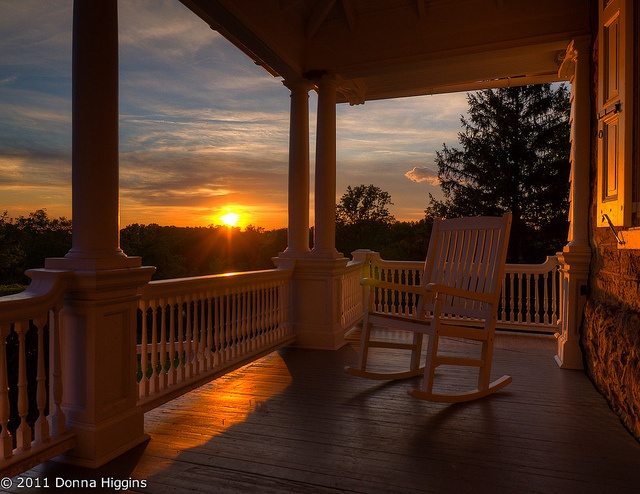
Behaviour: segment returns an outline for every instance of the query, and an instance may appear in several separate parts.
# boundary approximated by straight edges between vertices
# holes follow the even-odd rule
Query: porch
[[[581,367],[580,324],[587,294],[590,252],[588,233],[590,120],[590,33],[587,8],[567,1],[561,17],[549,1],[538,8],[546,16],[500,25],[511,16],[506,8],[495,14],[493,1],[483,13],[484,46],[471,30],[464,46],[423,43],[437,51],[411,56],[399,45],[395,61],[365,61],[358,71],[345,71],[321,57],[300,66],[267,37],[256,36],[235,10],[238,2],[183,2],[281,77],[291,93],[288,245],[275,271],[148,284],[153,269],[121,251],[119,241],[117,1],[94,4],[77,0],[74,17],[74,81],[72,197],[74,229],[72,250],[62,259],[49,259],[26,294],[0,301],[0,357],[11,344],[18,356],[13,362],[0,361],[0,465],[7,478],[63,452],[75,468],[46,462],[36,469],[54,485],[55,477],[146,479],[149,492],[183,492],[186,488],[225,491],[409,491],[433,484],[433,490],[478,492],[482,486],[496,490],[593,492],[629,490],[638,484],[638,447],[581,372],[557,369]],[[526,283],[502,303],[526,300],[526,310],[503,311],[507,326],[544,326],[543,330],[561,333],[557,343],[545,340],[548,352],[514,344],[497,351],[495,372],[507,369],[516,381],[505,393],[477,403],[456,407],[415,403],[398,384],[382,386],[349,378],[341,369],[355,357],[351,344],[344,345],[344,331],[356,322],[363,309],[358,281],[373,264],[350,262],[335,250],[336,104],[351,93],[354,104],[369,99],[461,90],[510,82],[513,75],[522,83],[570,79],[572,83],[572,184],[569,239],[551,278]],[[314,208],[314,249],[309,249],[310,189],[308,92],[318,91]],[[327,11],[313,8],[307,36],[318,46],[327,46],[319,28]],[[375,80],[360,84],[371,71],[392,79],[399,92],[375,91]],[[431,37],[421,20],[434,20],[418,1],[418,13],[396,27],[410,26]],[[411,311],[411,300],[385,293],[381,299],[389,311]],[[468,14],[465,23],[476,27],[478,18]],[[496,64],[487,64],[498,53],[506,57]],[[288,47],[304,49],[307,43],[286,43]],[[274,20],[288,21],[282,8]],[[399,79],[421,87],[398,86]],[[293,342],[304,349],[281,348]],[[563,19],[559,26],[542,19]],[[364,34],[378,33],[373,24]],[[411,66],[421,67],[416,79]],[[279,21],[269,24],[279,33]]]
[[[293,269],[280,269],[150,282],[142,286],[136,298],[137,310],[128,310],[132,332],[125,340],[115,345],[112,319],[97,343],[91,343],[97,350],[91,364],[91,374],[86,376],[68,370],[86,349],[86,334],[62,325],[71,272],[35,269],[29,273],[33,280],[28,291],[1,299],[0,378],[0,415],[2,455],[0,466],[3,476],[12,476],[65,452],[64,460],[76,465],[98,467],[146,440],[143,414],[209,382],[292,343],[305,349],[304,337],[291,330],[296,318],[296,310],[292,303],[297,281]],[[558,330],[564,302],[561,257],[552,256],[540,265],[508,265],[503,280],[498,326],[505,329],[552,334]],[[377,252],[362,250],[354,253],[354,259],[333,274],[336,288],[332,304],[338,306],[339,317],[332,325],[331,339],[336,341],[335,349],[346,346],[349,332],[362,319],[364,298],[360,280],[366,276],[407,285],[420,284],[422,262],[384,261]],[[99,423],[100,437],[92,442],[87,440],[85,426],[79,419],[85,411],[72,403],[77,396],[101,390],[115,383],[128,391],[129,400],[106,395],[96,414],[117,404],[122,410],[123,419],[118,425],[104,419]],[[379,290],[375,302],[378,311],[411,314],[416,310],[416,301],[407,291]],[[87,461],[85,455],[103,451],[100,461]],[[325,306],[316,300],[321,312]],[[121,360],[128,365],[113,365]]]
[[[505,390],[483,400],[453,406],[419,401],[406,395],[407,382],[383,384],[346,376],[342,368],[356,359],[357,332],[348,336],[349,344],[337,351],[306,350],[288,347],[268,355],[145,414],[145,429],[151,440],[95,471],[49,461],[23,474],[53,484],[56,478],[89,480],[106,478],[147,480],[147,488],[131,488],[132,492],[293,493],[328,492],[378,493],[383,492],[564,492],[568,493],[637,492],[640,481],[640,445],[630,435],[581,371],[559,369],[553,358],[557,345],[552,335],[498,333],[493,372],[513,374],[513,383]]]

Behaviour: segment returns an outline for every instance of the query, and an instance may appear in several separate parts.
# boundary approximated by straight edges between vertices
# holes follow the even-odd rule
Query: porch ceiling
[[[315,77],[323,73],[335,74],[344,81],[341,101],[361,102],[367,100],[478,89],[484,87],[558,81],[559,58],[572,39],[589,34],[589,1],[580,0],[351,0],[180,0],[189,8],[273,75],[292,81]]]

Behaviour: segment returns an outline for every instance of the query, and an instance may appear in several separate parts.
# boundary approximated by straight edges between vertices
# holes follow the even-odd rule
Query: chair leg
[[[425,365],[422,389],[411,389],[407,392],[412,396],[424,400],[435,402],[452,403],[469,401],[485,397],[505,387],[512,382],[512,377],[506,375],[490,383],[492,353],[493,349],[493,337],[482,343],[481,358],[483,365],[479,368],[479,372],[477,389],[458,393],[433,393],[433,386],[434,373],[437,366],[438,341],[439,337],[437,333],[429,336],[429,343],[427,353],[427,360]]]
[[[420,367],[420,362],[423,334],[413,334],[413,343],[396,343],[376,341],[371,341],[372,324],[365,318],[362,331],[360,345],[358,367],[345,366],[345,371],[351,375],[376,380],[393,380],[404,379],[417,376],[423,373],[423,367]],[[374,372],[367,370],[368,360],[368,353],[370,347],[381,348],[396,349],[411,352],[408,370],[395,372]]]
[[[366,321],[363,324],[360,345],[358,369],[362,371],[365,371],[367,363],[372,324]]]
[[[439,336],[436,331],[428,336],[428,343],[426,355],[426,360],[424,370],[424,376],[422,386],[422,390],[424,393],[431,394],[433,389],[433,383],[438,351],[438,344]]]
[[[422,333],[414,332],[413,337],[413,344],[410,363],[410,371],[420,371],[420,365],[423,339],[424,335]]]
[[[482,342],[481,355],[481,360],[483,360],[484,364],[483,366],[479,368],[478,383],[478,389],[483,390],[488,389],[490,385],[491,370],[492,362],[493,338],[488,339],[490,340]]]

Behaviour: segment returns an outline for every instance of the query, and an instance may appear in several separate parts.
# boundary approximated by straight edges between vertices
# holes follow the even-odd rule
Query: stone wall
[[[611,231],[607,229],[597,228],[593,235],[594,245],[591,269],[590,295],[586,304],[582,329],[582,344],[585,360],[586,372],[624,424],[636,438],[640,439],[640,252],[630,250],[618,250]]]
[[[640,251],[619,249],[613,232],[608,228],[596,227],[599,220],[596,204],[597,148],[596,102],[592,100],[591,199],[590,215],[592,259],[590,269],[589,295],[586,303],[581,331],[581,343],[587,375],[633,435],[640,441]],[[637,163],[640,155],[640,105],[635,108],[634,148],[634,159]],[[593,50],[593,89],[598,88],[596,78],[598,59],[597,51]],[[634,22],[638,27],[640,16],[636,10]],[[592,19],[597,22],[597,10],[593,10]],[[640,103],[640,95],[636,89],[636,97]],[[598,45],[594,35],[594,48]],[[595,34],[598,26],[593,25]],[[592,2],[593,9],[598,2]]]

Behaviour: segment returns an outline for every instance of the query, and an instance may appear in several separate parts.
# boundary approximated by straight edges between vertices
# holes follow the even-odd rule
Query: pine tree
[[[514,214],[509,251],[509,262],[541,262],[546,255],[552,255],[566,243],[568,225],[569,161],[570,103],[567,89],[563,84],[554,89],[550,84],[537,85],[486,90],[468,95],[469,118],[461,117],[463,131],[457,135],[463,150],[444,146],[442,151],[436,153],[436,163],[444,200],[438,200],[431,195],[426,217],[451,217],[477,215],[498,215],[508,211]]]

